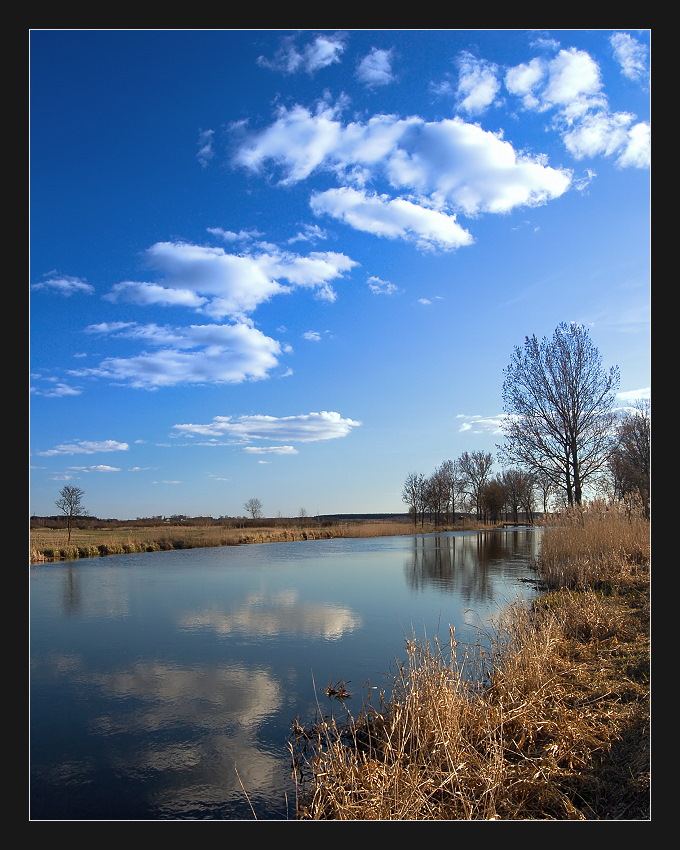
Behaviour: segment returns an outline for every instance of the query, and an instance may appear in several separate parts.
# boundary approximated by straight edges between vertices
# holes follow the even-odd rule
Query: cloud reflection
[[[362,624],[361,618],[347,608],[342,606],[300,602],[298,593],[294,590],[285,590],[279,593],[269,595],[258,593],[249,595],[242,607],[232,612],[225,612],[215,607],[209,608],[181,617],[180,628],[192,630],[199,629],[209,629],[220,635],[240,634],[254,638],[304,634],[330,640],[337,640],[347,633],[353,631]]]

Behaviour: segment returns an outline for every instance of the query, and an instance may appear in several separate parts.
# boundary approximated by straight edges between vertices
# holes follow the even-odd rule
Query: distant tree
[[[620,419],[617,431],[618,441],[610,460],[610,466],[614,481],[615,495],[619,498],[634,496],[640,501],[646,517],[650,517],[650,483],[651,435],[650,401],[642,399],[634,405],[632,410],[626,411]]]
[[[460,511],[464,493],[464,479],[461,472],[459,461],[446,460],[441,465],[438,470],[439,475],[441,475],[448,492],[447,515],[447,522],[455,523],[456,519],[456,510]]]
[[[308,513],[306,509],[304,507],[300,507],[298,514],[298,516],[301,520],[308,517]]]
[[[255,498],[251,498],[244,503],[244,508],[246,512],[250,514],[253,519],[258,519],[262,517],[262,504],[259,499]]]
[[[55,501],[56,506],[63,512],[67,519],[68,541],[70,543],[73,522],[76,517],[87,515],[87,512],[82,504],[83,490],[75,486],[65,485],[60,492],[60,498]]]
[[[612,452],[614,416],[612,410],[619,379],[618,367],[603,370],[601,355],[590,339],[587,329],[581,325],[562,323],[555,329],[552,339],[526,337],[523,347],[516,346],[509,366],[504,370],[503,399],[506,416],[502,425],[506,443],[499,447],[503,461],[539,475],[544,474],[565,491],[568,505],[581,504],[585,484],[597,478],[605,469]]]
[[[425,499],[425,480],[423,474],[412,472],[407,476],[402,493],[402,501],[409,507],[409,511],[413,517],[414,525],[416,525],[420,516],[422,524],[424,521]]]
[[[480,488],[478,496],[481,513],[481,517],[487,522],[498,522],[506,504],[507,494],[507,489],[499,476],[485,482]]]
[[[470,453],[464,452],[458,460],[461,475],[465,482],[465,487],[471,503],[479,519],[484,512],[481,498],[483,489],[489,477],[493,463],[492,454],[481,451],[474,451]]]
[[[510,514],[509,518],[516,524],[519,520],[520,509],[525,512],[527,521],[532,522],[534,499],[533,489],[534,485],[534,476],[526,471],[512,468],[504,471],[501,475],[500,480],[505,488],[506,498],[506,509]]]

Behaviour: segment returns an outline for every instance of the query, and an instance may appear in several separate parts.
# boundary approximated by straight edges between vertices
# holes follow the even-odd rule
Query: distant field
[[[116,527],[101,529],[73,529],[69,544],[66,530],[43,528],[30,529],[30,562],[37,563],[54,560],[72,560],[106,555],[193,548],[226,546],[311,539],[370,537],[412,534],[414,530],[412,524],[401,521],[334,522],[331,526],[320,526],[315,524],[237,528],[186,525],[141,527]],[[466,522],[455,525],[457,530],[482,526],[476,523]],[[418,527],[418,532],[435,530],[427,524],[424,528]]]

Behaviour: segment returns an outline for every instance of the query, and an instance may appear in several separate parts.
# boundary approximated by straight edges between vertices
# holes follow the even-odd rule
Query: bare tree
[[[67,541],[70,543],[73,521],[77,517],[87,515],[87,512],[82,504],[83,490],[75,486],[65,485],[60,492],[60,498],[55,501],[56,506],[65,514],[67,521],[68,536]]]
[[[581,504],[585,484],[602,473],[614,448],[612,438],[614,419],[612,409],[619,382],[619,367],[612,367],[608,372],[603,369],[601,355],[590,339],[587,329],[581,325],[562,323],[557,326],[552,338],[540,341],[534,336],[525,338],[524,346],[515,348],[510,364],[504,371],[503,397],[506,416],[503,425],[505,444],[499,447],[504,461],[537,474],[543,473],[566,492],[568,505]]]
[[[423,474],[412,472],[407,476],[402,493],[402,500],[409,507],[409,511],[413,517],[414,525],[417,525],[418,518],[421,517],[421,524],[424,523],[425,497],[425,480]]]
[[[464,452],[458,460],[460,471],[466,483],[465,487],[479,519],[484,514],[481,497],[484,486],[487,482],[493,463],[492,454],[481,451],[474,451],[470,453]]]
[[[244,509],[250,514],[253,519],[258,519],[262,517],[262,504],[259,499],[255,498],[251,498],[244,503]]]
[[[632,410],[626,411],[621,418],[618,427],[618,442],[610,460],[610,465],[614,480],[615,495],[620,498],[634,496],[639,499],[647,519],[650,514],[650,484],[651,436],[650,401],[641,399],[634,405]]]

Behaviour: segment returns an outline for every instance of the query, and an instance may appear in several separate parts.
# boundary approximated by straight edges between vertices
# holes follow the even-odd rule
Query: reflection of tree
[[[65,572],[65,579],[63,587],[63,603],[64,611],[67,616],[71,616],[76,614],[80,611],[81,603],[80,585],[77,579],[77,572],[72,567],[68,567]]]
[[[525,560],[531,556],[533,549],[530,545],[530,529],[510,532],[480,532],[468,535],[450,534],[414,536],[411,557],[405,564],[406,581],[411,589],[422,590],[433,584],[440,590],[460,595],[467,604],[492,600],[495,592],[494,581],[503,570],[504,562],[515,561],[519,558]]]

